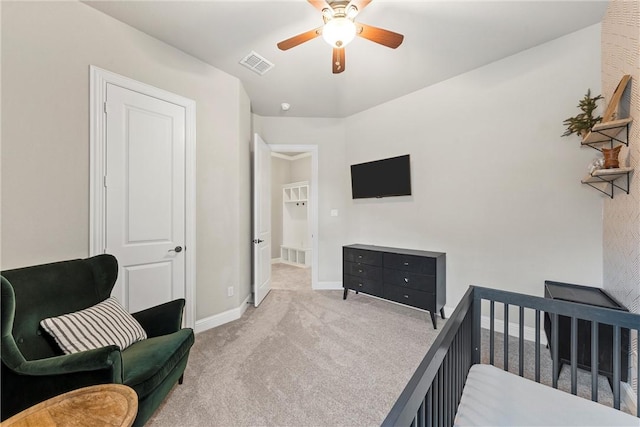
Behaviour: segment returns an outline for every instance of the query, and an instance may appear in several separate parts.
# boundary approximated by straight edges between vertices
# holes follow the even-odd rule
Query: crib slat
[[[457,399],[456,394],[456,363],[455,352],[452,356],[450,364],[450,382],[451,386],[450,391],[450,417],[451,425],[453,425],[453,421],[455,414],[455,409],[457,405],[456,402]]]
[[[438,397],[439,402],[438,407],[438,426],[443,426],[444,424],[444,381],[443,374],[444,376],[443,370],[441,365],[439,372],[439,386],[438,391],[439,399]]]
[[[473,356],[472,361],[474,363],[481,363],[481,299],[476,297],[473,302],[473,321],[471,326],[473,330],[471,335],[472,343],[472,352]]]
[[[540,383],[540,310],[535,309],[535,314],[535,381]]]
[[[503,337],[504,345],[504,351],[503,360],[504,370],[508,372],[508,348],[509,336],[508,332],[509,318],[509,304],[505,303],[504,306],[504,339]]]
[[[450,367],[449,365],[450,373],[450,382],[449,380],[450,385],[449,394],[450,398],[449,403],[449,419],[450,425],[453,425],[453,419],[454,417],[456,404],[455,403],[455,389],[454,385],[455,385],[454,377],[455,367],[454,359],[453,356],[450,360]]]
[[[613,339],[613,347],[614,351],[613,360],[613,394],[614,408],[619,410],[620,408],[620,356],[617,350],[621,348],[621,331],[620,326],[614,326]]]
[[[427,401],[426,396],[425,396],[420,407],[417,415],[418,419],[418,426],[421,427],[425,427],[425,408],[427,405]]]
[[[439,414],[439,389],[440,391],[439,383],[440,371],[436,375],[432,384],[433,393],[432,394],[432,414],[433,418],[432,425],[439,426],[438,420]]]
[[[519,374],[522,378],[524,367],[524,307],[520,305],[519,312]]]
[[[640,419],[640,351],[636,351],[637,355],[636,362],[637,369],[636,380],[636,395],[637,399],[636,406],[636,416]],[[636,348],[638,349],[640,346],[640,328],[636,332]]]
[[[494,366],[494,330],[495,330],[494,326],[495,320],[494,322],[495,310],[495,301],[491,300],[490,303],[490,333],[489,331],[490,337],[490,364]]]
[[[425,427],[432,427],[433,425],[433,409],[432,411],[433,406],[432,395],[433,383],[432,383],[427,392],[427,394],[425,398],[426,405],[425,422]]]
[[[591,391],[591,400],[597,402],[598,398],[598,338],[598,327],[599,323],[594,320],[591,324],[591,374],[592,378]]]
[[[444,381],[443,388],[444,392],[443,407],[443,417],[445,426],[450,426],[449,419],[450,396],[449,369],[450,362],[449,353],[445,356],[443,369],[444,377]]]
[[[454,417],[456,412],[459,401],[459,382],[460,364],[460,360],[459,356],[460,352],[460,336],[458,333],[454,342],[455,346],[454,359],[454,369],[453,373],[454,395],[453,403],[454,409],[453,413]]]
[[[552,386],[557,389],[558,385],[558,373],[559,368],[558,353],[558,317],[559,317],[557,313],[551,313],[552,323],[552,341],[551,345],[552,351]]]
[[[578,349],[577,340],[577,333],[578,319],[575,317],[571,317],[571,357],[570,355],[571,363],[571,393],[575,395],[577,394],[577,347]]]

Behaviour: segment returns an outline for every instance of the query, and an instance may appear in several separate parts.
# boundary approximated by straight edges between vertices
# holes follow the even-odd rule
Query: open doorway
[[[271,221],[272,237],[271,241],[272,289],[311,290],[316,286],[318,278],[317,270],[318,256],[317,233],[318,189],[317,146],[303,145],[269,145],[272,151],[271,174]]]

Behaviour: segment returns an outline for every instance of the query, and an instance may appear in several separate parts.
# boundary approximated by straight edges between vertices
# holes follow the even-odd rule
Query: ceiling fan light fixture
[[[359,11],[358,10],[356,6],[352,5],[350,6],[349,6],[346,12],[346,17],[352,20],[356,17]]]
[[[337,17],[328,21],[324,26],[322,31],[322,35],[325,41],[331,46],[337,48],[343,48],[355,38],[356,32],[356,27],[354,23],[351,19],[344,17]]]

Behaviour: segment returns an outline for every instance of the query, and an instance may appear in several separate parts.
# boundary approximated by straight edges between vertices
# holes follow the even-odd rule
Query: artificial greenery
[[[598,95],[592,98],[591,95],[589,88],[583,99],[579,101],[578,107],[583,112],[573,117],[567,118],[563,123],[567,128],[565,132],[562,136],[568,136],[574,133],[582,136],[592,129],[593,126],[602,120],[601,116],[594,117],[593,114],[597,106],[597,101],[604,98],[600,95]]]

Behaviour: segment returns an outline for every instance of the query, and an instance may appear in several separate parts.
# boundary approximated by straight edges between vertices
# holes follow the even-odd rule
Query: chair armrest
[[[102,370],[111,371],[111,377],[114,383],[122,383],[122,367],[121,352],[116,345],[109,346],[77,353],[30,361],[26,360],[16,366],[11,368],[14,372],[21,375],[40,376],[65,375],[73,373],[77,373]]]
[[[176,332],[182,328],[182,318],[185,301],[184,299],[178,299],[138,312],[132,314],[133,317],[140,323],[147,333],[148,337],[153,337],[165,335]]]

